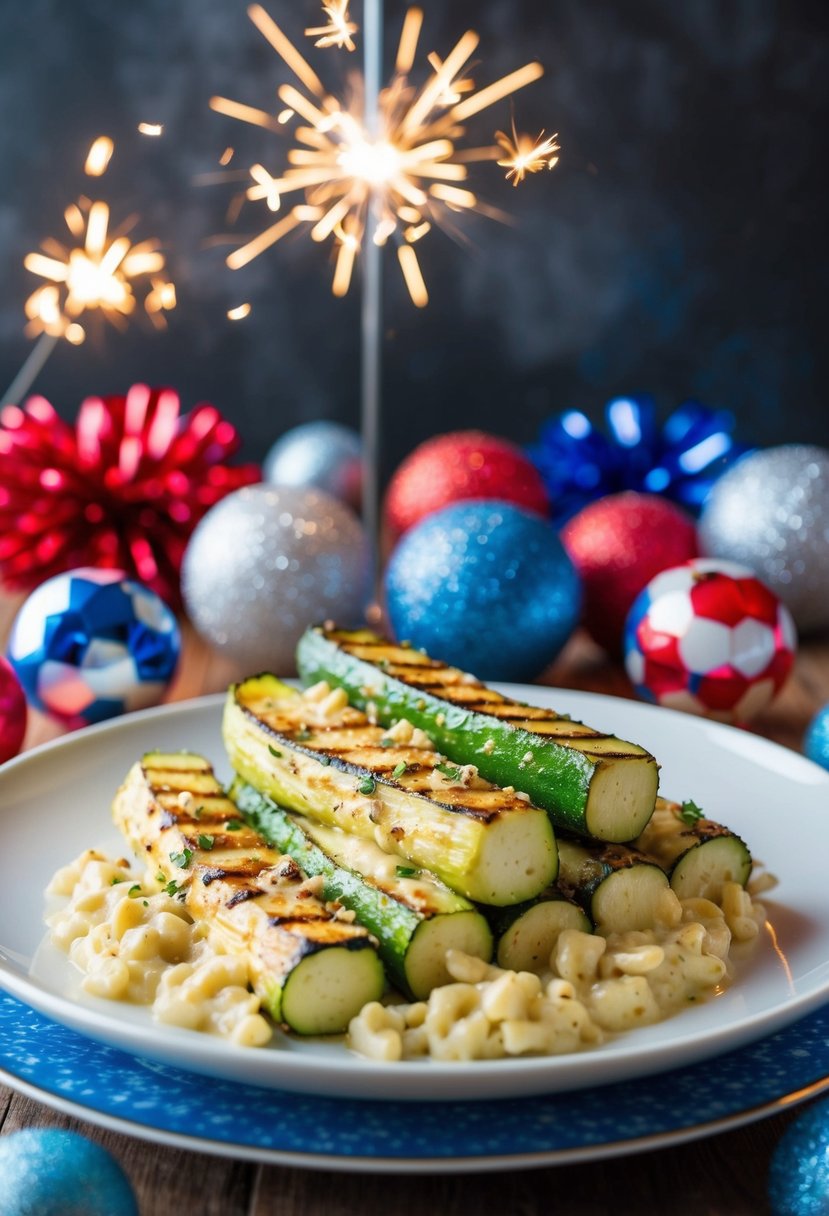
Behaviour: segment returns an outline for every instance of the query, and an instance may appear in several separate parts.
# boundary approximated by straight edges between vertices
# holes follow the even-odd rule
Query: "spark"
[[[157,123],[140,122],[137,128],[138,132],[147,136],[158,137],[163,134],[163,124]]]
[[[348,10],[349,0],[332,0],[327,4],[323,4],[323,11],[329,20],[327,25],[318,27],[306,28],[305,32],[307,36],[319,38],[314,45],[319,48],[335,47],[353,52],[356,48],[352,36],[358,32],[359,27],[351,21]]]
[[[235,321],[243,319],[249,315],[252,307],[248,301],[228,310],[226,314],[229,320]]]
[[[74,345],[83,342],[86,332],[79,319],[85,312],[98,310],[114,324],[123,325],[136,309],[134,280],[144,278],[150,283],[143,304],[155,326],[164,326],[163,313],[175,307],[175,286],[162,275],[166,262],[157,242],[151,239],[134,243],[127,234],[135,220],[124,221],[114,232],[110,230],[110,209],[106,202],[83,197],[66,208],[64,218],[73,243],[68,246],[53,238],[43,240],[40,252],[30,252],[24,259],[24,268],[47,281],[32,292],[25,304],[27,320],[26,332],[31,335],[45,334],[65,338]],[[104,158],[108,162],[113,150],[112,141],[102,137],[93,144],[86,162],[86,171],[98,176],[106,169],[100,167]]]
[[[555,135],[546,138],[543,129],[535,140],[527,134],[518,134],[513,123],[511,136],[501,131],[496,132],[495,138],[506,158],[497,161],[498,165],[507,169],[506,180],[512,179],[514,187],[523,181],[528,173],[535,173],[545,169],[551,169],[559,162],[557,154],[560,149]]]
[[[109,136],[99,136],[92,144],[87,155],[84,167],[85,172],[88,176],[101,177],[106,171],[114,150],[114,143]]]
[[[371,135],[362,115],[362,77],[354,75],[348,101],[331,96],[304,57],[259,3],[247,9],[250,19],[296,77],[299,85],[283,83],[276,92],[282,108],[276,114],[218,96],[210,100],[214,111],[274,131],[295,119],[294,143],[287,152],[287,164],[275,174],[260,164],[251,167],[246,199],[265,202],[271,211],[287,207],[276,223],[228,255],[227,264],[238,270],[300,225],[308,225],[314,242],[333,241],[334,254],[333,293],[346,295],[366,232],[370,206],[374,216],[372,238],[377,244],[396,243],[402,276],[415,306],[422,307],[429,300],[415,244],[435,226],[455,227],[454,216],[474,210],[494,214],[467,185],[468,162],[497,159],[499,147],[459,148],[469,118],[538,79],[544,73],[540,63],[531,62],[479,90],[467,73],[479,40],[474,31],[467,31],[445,57],[428,56],[430,73],[420,86],[411,81],[423,19],[422,10],[413,7],[406,12],[396,56],[395,73],[381,95],[378,133]],[[323,7],[333,26],[350,25],[346,0],[334,0]],[[325,45],[348,46],[329,28],[305,32],[326,39]],[[553,144],[534,151],[546,167],[552,167]],[[536,168],[522,162],[520,177]],[[523,149],[509,147],[511,153],[524,155]],[[302,201],[290,205],[297,194]]]

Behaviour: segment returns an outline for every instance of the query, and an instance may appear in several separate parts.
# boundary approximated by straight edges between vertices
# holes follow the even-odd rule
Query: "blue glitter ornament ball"
[[[359,511],[362,483],[361,442],[359,435],[349,427],[333,421],[315,421],[295,427],[284,434],[271,448],[263,463],[263,481],[276,485],[319,489]]]
[[[804,753],[811,760],[829,770],[829,703],[818,711],[809,724],[804,740]]]
[[[127,1177],[112,1156],[100,1146],[73,1132],[52,1128],[22,1130],[0,1138],[0,1212],[5,1216],[140,1216],[137,1202]]]
[[[769,1202],[772,1216],[829,1216],[829,1100],[825,1099],[808,1108],[788,1129],[779,1143],[772,1158],[769,1175]]]
[[[30,595],[18,612],[10,636],[8,656],[30,703],[74,729],[158,703],[174,673],[180,652],[180,634],[174,614],[152,590],[126,577],[122,571],[79,568],[47,580]]]
[[[578,623],[581,600],[580,580],[555,531],[546,521],[510,504],[491,500],[456,503],[425,518],[405,535],[392,554],[385,576],[385,593],[388,616],[395,635],[449,663],[475,673],[481,679],[519,681],[534,678],[554,659]]]

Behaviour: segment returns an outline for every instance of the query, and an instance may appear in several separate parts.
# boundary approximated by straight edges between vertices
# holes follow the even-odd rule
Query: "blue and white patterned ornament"
[[[140,1216],[133,1190],[123,1170],[106,1150],[77,1133],[56,1128],[22,1130],[0,1138],[0,1212],[5,1216]]]
[[[769,1195],[771,1216],[829,1216],[829,1100],[824,1099],[811,1106],[790,1126],[777,1146],[772,1158],[769,1174]]]
[[[81,567],[47,580],[29,596],[16,615],[7,654],[30,703],[73,729],[158,703],[174,674],[180,651],[180,634],[174,614],[154,591],[126,577],[122,571]]]
[[[263,480],[271,484],[304,488],[310,487],[322,490],[356,510],[360,510],[362,482],[361,439],[354,430],[337,422],[321,420],[300,425],[288,431],[272,446],[263,463]]]
[[[814,762],[829,770],[829,703],[820,709],[812,719],[807,729],[803,744],[805,755]]]
[[[527,450],[542,475],[551,499],[554,520],[560,525],[595,499],[627,490],[664,495],[697,514],[712,483],[747,449],[732,438],[734,419],[728,411],[714,411],[696,401],[685,401],[660,428],[653,399],[647,395],[613,398],[605,407],[606,434],[595,428],[583,411],[571,410],[562,413],[545,424],[538,443]]]
[[[578,621],[582,594],[579,577],[553,527],[545,520],[506,502],[482,500],[455,504],[429,515],[408,531],[393,552],[385,576],[386,609],[394,634],[440,659],[474,673],[484,679],[527,680],[535,677],[553,660],[572,633]]]

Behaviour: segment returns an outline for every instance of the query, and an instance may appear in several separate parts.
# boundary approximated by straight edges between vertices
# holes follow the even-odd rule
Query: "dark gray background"
[[[493,165],[477,171],[478,192],[515,216],[512,227],[474,218],[466,224],[467,248],[436,232],[420,248],[433,303],[425,313],[409,306],[394,263],[387,266],[386,469],[429,433],[474,424],[529,442],[550,413],[577,405],[597,417],[608,395],[643,390],[656,394],[663,415],[690,394],[734,411],[743,440],[764,443],[799,440],[829,443],[827,400],[825,131],[829,101],[826,0],[491,0],[445,3],[429,0],[422,47],[444,54],[468,24],[481,33],[479,85],[538,56],[548,73],[515,99],[520,127],[560,132],[560,166],[513,191]],[[358,407],[358,297],[333,301],[326,251],[304,239],[287,240],[240,272],[230,272],[208,238],[222,231],[232,186],[196,187],[192,178],[213,168],[228,143],[277,171],[286,145],[281,139],[210,113],[207,98],[219,92],[267,109],[287,71],[246,18],[243,0],[3,0],[0,21],[0,264],[0,371],[7,384],[27,353],[21,305],[35,282],[22,268],[22,254],[61,229],[63,206],[90,183],[79,170],[92,137],[106,131],[119,142],[102,190],[118,214],[141,210],[144,230],[164,239],[180,303],[165,336],[134,324],[125,336],[108,329],[78,349],[61,344],[36,386],[70,417],[85,393],[120,391],[137,379],[178,386],[187,406],[209,398],[239,424],[248,456],[260,459],[276,436],[299,421],[325,416],[356,424]],[[333,87],[358,57],[313,50],[301,30],[319,17],[319,7],[305,0],[269,0],[267,6]],[[505,102],[471,122],[476,144],[510,121],[510,106]],[[265,226],[269,213],[250,203],[237,230],[241,237]],[[387,0],[389,63],[404,7]],[[234,326],[224,312],[244,299],[253,302],[252,316]],[[138,121],[164,122],[165,136],[154,141],[135,133]]]

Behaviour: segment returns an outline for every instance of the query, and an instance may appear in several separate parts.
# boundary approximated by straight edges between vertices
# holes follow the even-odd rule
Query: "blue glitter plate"
[[[655,1077],[563,1094],[494,1102],[380,1102],[312,1097],[203,1077],[106,1047],[45,1018],[10,996],[0,996],[0,1079],[52,1107],[135,1136],[185,1148],[273,1163],[356,1171],[399,1172],[427,1167],[434,1172],[466,1172],[551,1165],[659,1147],[748,1122],[829,1089],[829,1006],[759,1042],[718,1059]]]

